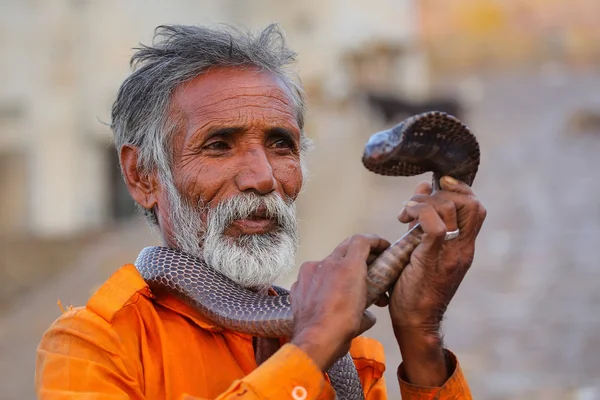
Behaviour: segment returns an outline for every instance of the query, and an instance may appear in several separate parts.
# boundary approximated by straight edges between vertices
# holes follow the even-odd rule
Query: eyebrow
[[[218,126],[209,129],[204,138],[204,141],[208,140],[215,137],[230,137],[241,132],[244,132],[247,128],[243,126],[225,127],[218,127]],[[299,140],[293,130],[281,127],[274,127],[266,130],[267,133],[270,134],[280,135],[286,137],[295,141]]]
[[[209,129],[207,133],[204,138],[204,141],[214,137],[229,137],[234,135],[245,130],[245,128],[241,126],[235,126],[233,127],[216,127]]]
[[[296,141],[298,140],[297,135],[291,130],[286,128],[278,127],[274,127],[267,130],[267,133],[272,134],[280,135]]]

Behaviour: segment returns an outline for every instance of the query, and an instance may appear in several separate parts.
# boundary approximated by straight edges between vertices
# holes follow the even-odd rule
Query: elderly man
[[[301,87],[288,67],[296,55],[286,48],[280,31],[274,24],[255,36],[230,29],[183,26],[160,26],[153,45],[138,49],[131,62],[137,67],[122,85],[113,108],[112,125],[124,178],[132,196],[161,234],[165,246],[195,256],[239,285],[255,291],[269,292],[275,279],[292,268],[298,241],[294,203],[303,185],[305,155],[310,143],[303,130],[304,104]],[[69,309],[46,332],[38,348],[36,387],[39,398],[224,399],[322,399],[335,397],[326,371],[349,349],[367,400],[386,399],[384,352],[379,342],[360,336],[366,293],[366,270],[371,258],[389,246],[387,240],[371,235],[357,235],[344,241],[321,261],[304,263],[291,293],[294,322],[293,335],[274,342],[223,329],[171,294],[153,292],[132,263],[122,267],[92,296],[85,307]],[[398,217],[402,223],[420,222],[426,234],[391,293],[377,304],[388,307],[403,362],[397,369],[403,399],[470,398],[469,390],[454,355],[443,347],[440,326],[443,314],[473,260],[475,239],[485,217],[485,210],[467,185],[445,177],[441,190],[433,193],[430,184],[421,183]],[[460,228],[460,238],[444,241],[446,232]]]

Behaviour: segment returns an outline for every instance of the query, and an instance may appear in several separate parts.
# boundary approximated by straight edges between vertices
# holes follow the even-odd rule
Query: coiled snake
[[[148,247],[141,251],[135,265],[153,291],[166,291],[177,295],[220,327],[259,337],[290,337],[292,333],[293,318],[289,297],[284,289],[276,288],[279,296],[263,296],[238,286],[228,279],[205,265],[202,261],[177,251],[163,247]],[[439,179],[446,174],[471,185],[478,170],[480,155],[478,142],[470,130],[455,117],[439,112],[429,112],[406,119],[391,129],[374,134],[367,142],[362,160],[365,167],[374,173],[391,176],[409,176],[421,174],[429,171],[433,172],[433,188],[439,190]],[[366,309],[394,284],[409,261],[411,253],[420,243],[423,231],[417,224],[369,265]],[[338,398],[352,400],[364,399],[363,391],[352,358],[347,354],[334,364],[328,373]],[[375,323],[372,315],[365,310],[365,317]]]

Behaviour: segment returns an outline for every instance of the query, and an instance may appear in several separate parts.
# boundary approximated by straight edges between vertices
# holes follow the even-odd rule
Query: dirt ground
[[[482,167],[473,187],[488,209],[488,218],[479,239],[475,262],[449,309],[444,327],[446,345],[458,355],[476,399],[570,399],[587,400],[600,399],[600,192],[595,174],[600,168],[600,130],[578,134],[564,128],[569,111],[583,106],[600,110],[600,75],[555,75],[523,74],[481,79],[482,101],[472,104],[465,119],[479,137],[482,149]],[[313,175],[299,204],[302,245],[299,261],[322,258],[347,236],[356,232],[375,232],[393,241],[406,229],[394,218],[418,181],[430,177],[386,178],[367,173],[359,163],[364,141],[377,128],[363,113],[350,110],[325,112],[312,118],[307,129],[318,127],[319,134],[309,165]],[[26,296],[17,297],[0,315],[0,400],[34,399],[33,382],[36,346],[43,332],[60,313],[57,303],[81,305],[119,265],[133,260],[141,248],[157,242],[155,235],[140,221],[116,228],[82,250],[78,260]],[[387,376],[390,398],[399,398],[394,372],[400,360],[385,311],[377,310],[379,322],[367,335],[379,339],[387,347]],[[293,275],[282,284],[293,281]]]

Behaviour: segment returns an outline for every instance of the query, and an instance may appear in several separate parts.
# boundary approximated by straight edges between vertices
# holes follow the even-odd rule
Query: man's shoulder
[[[97,315],[109,323],[113,322],[114,318],[121,310],[137,308],[145,303],[150,303],[153,297],[147,284],[143,279],[133,264],[126,264],[120,268],[103,284],[98,289],[90,298],[85,307],[85,309]]]
[[[65,334],[73,334],[77,332],[92,336],[97,340],[105,336],[105,342],[116,339],[122,332],[133,332],[132,326],[138,319],[121,313],[140,313],[143,307],[152,307],[152,296],[147,285],[132,264],[126,264],[117,270],[91,297],[85,306],[62,308],[62,313],[52,324],[45,334],[44,339],[50,339]],[[119,319],[122,323],[116,321],[116,315],[122,315]]]

